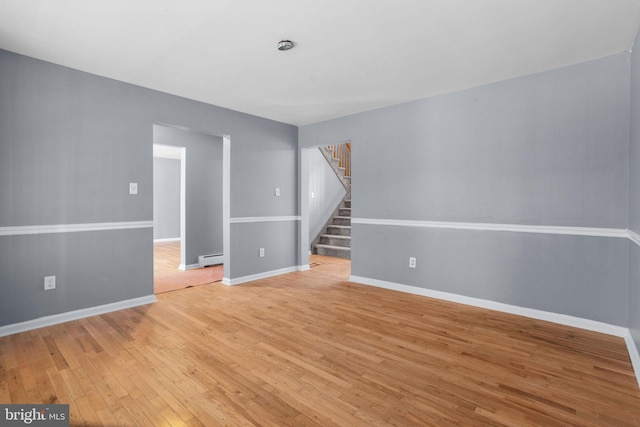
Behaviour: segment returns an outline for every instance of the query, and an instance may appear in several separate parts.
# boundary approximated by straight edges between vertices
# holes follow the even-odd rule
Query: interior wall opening
[[[303,266],[308,259],[311,267],[322,262],[322,257],[343,258],[350,264],[353,247],[353,236],[351,232],[351,210],[352,206],[351,175],[351,145],[348,141],[340,144],[316,146],[307,148],[301,148],[300,156],[301,170],[301,225],[300,242],[302,261]]]
[[[212,135],[181,127],[155,124],[153,128],[154,156],[154,292],[159,293],[223,280],[227,267],[224,262],[228,245],[225,238],[229,234],[228,205],[229,199],[228,195],[229,137]],[[179,214],[176,216],[176,188],[179,188]],[[177,228],[175,221],[179,221],[179,235],[175,236]],[[157,153],[165,153],[165,158],[159,157]]]

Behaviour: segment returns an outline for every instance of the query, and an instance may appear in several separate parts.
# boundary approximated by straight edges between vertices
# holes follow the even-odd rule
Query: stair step
[[[345,208],[349,208],[350,210],[351,206],[351,200],[345,200],[344,203]]]
[[[337,225],[331,225],[327,226],[327,234],[332,235],[352,236],[351,235],[351,226]]]
[[[335,216],[332,221],[334,225],[341,225],[346,226],[351,224],[351,217],[343,216]]]
[[[350,259],[351,249],[346,247],[337,246],[321,244],[317,244],[316,247],[316,252],[320,255],[331,256]]]
[[[339,216],[347,217],[351,217],[351,208],[339,208]]]
[[[349,236],[323,234],[320,237],[319,244],[344,247],[351,247],[351,237]]]

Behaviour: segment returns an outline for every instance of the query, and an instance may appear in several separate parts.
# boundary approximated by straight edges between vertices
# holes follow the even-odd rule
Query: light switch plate
[[[138,184],[136,183],[129,183],[129,194],[132,195],[137,195],[138,193]]]
[[[259,251],[259,257],[264,257],[265,255],[265,250],[264,248],[260,248]]]
[[[409,257],[409,267],[412,268],[416,268],[416,258],[414,257]]]
[[[280,188],[278,187],[276,188],[275,189],[275,196],[278,197],[280,196]]]

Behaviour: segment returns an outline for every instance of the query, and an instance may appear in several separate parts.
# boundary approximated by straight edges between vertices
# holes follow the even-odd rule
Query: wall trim
[[[179,237],[175,238],[170,238],[154,239],[153,241],[154,243],[171,242],[175,241],[179,241],[182,239]]]
[[[293,221],[301,221],[301,216],[267,216],[265,217],[239,217],[231,218],[230,221],[232,223],[246,223],[267,222]]]
[[[116,302],[67,312],[43,317],[18,323],[2,326],[0,328],[0,337],[5,336],[62,323],[103,314],[111,312],[153,303],[157,301],[155,295],[150,295],[142,297]]]
[[[353,282],[418,295],[488,309],[556,323],[560,324],[603,333],[619,337],[624,337],[628,330],[627,328],[606,323],[572,316],[523,307],[472,297],[440,291],[364,277],[351,275],[349,280]]]
[[[631,230],[627,230],[628,234],[628,238],[634,243],[639,246],[640,246],[640,235],[635,232]]]
[[[244,283],[258,280],[275,276],[298,271],[305,271],[311,268],[307,265],[303,265],[299,266],[294,266],[255,274],[231,279],[224,277],[221,282],[225,285],[232,286]]]
[[[637,347],[636,348],[635,342],[631,334],[630,330],[628,330],[624,337],[632,364],[635,373],[639,388],[640,388],[640,354]]]
[[[200,268],[199,264],[197,263],[193,264],[184,265],[186,264],[180,264],[178,267],[179,270],[186,271]]]
[[[431,228],[472,230],[479,231],[504,231],[526,233],[577,235],[605,237],[630,238],[630,231],[626,229],[585,227],[561,226],[537,225],[486,223],[449,222],[441,221],[398,220],[384,219],[357,218],[352,218],[352,224],[380,225]]]
[[[153,228],[153,221],[135,221],[131,222],[118,222],[96,223],[68,224],[44,225],[16,226],[0,227],[0,236],[26,235],[75,232],[103,231],[148,228]]]

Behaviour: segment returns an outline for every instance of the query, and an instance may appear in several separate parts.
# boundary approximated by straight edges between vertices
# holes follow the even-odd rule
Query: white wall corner
[[[298,271],[306,271],[310,270],[310,265],[308,264],[304,264],[306,265],[302,265],[298,266]]]

